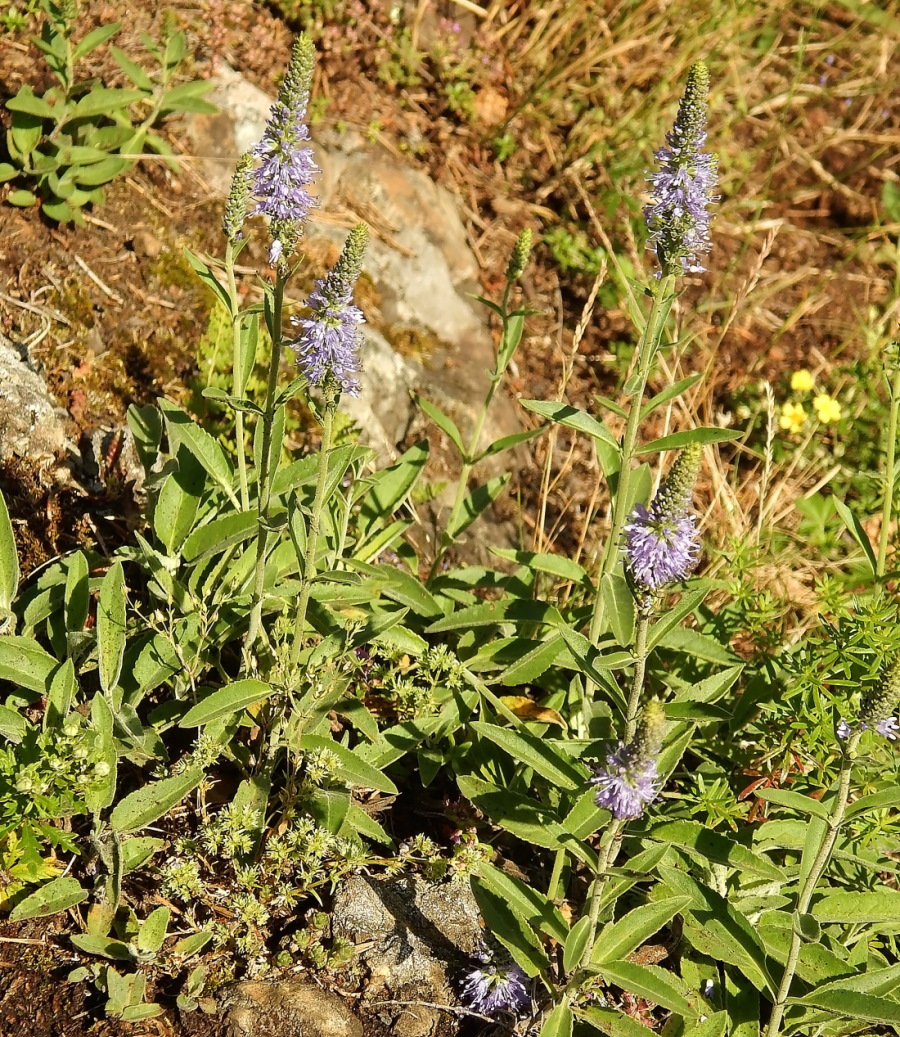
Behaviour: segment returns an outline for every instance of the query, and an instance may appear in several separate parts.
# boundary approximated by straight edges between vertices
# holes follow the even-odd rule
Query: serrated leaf
[[[200,783],[204,774],[202,768],[192,767],[181,774],[153,782],[139,789],[127,796],[116,805],[109,818],[110,826],[114,831],[123,832],[141,829],[152,823],[176,805]]]
[[[564,647],[565,643],[562,637],[558,634],[546,640],[541,641],[505,669],[499,676],[499,682],[508,687],[518,686],[531,683],[541,676],[553,663]]]
[[[577,767],[568,756],[555,749],[551,743],[523,730],[515,731],[492,724],[476,721],[470,725],[476,733],[502,748],[514,761],[529,767],[557,787],[572,791],[580,788],[588,781],[588,775]]]
[[[792,809],[798,812],[815,816],[825,819],[829,816],[829,808],[819,801],[803,795],[782,789],[758,789],[754,793],[759,799]]]
[[[683,848],[711,863],[723,865],[778,881],[785,879],[783,869],[771,861],[733,840],[696,822],[674,821],[655,826],[647,833],[648,837]]]
[[[604,1034],[608,1037],[651,1037],[657,1033],[644,1025],[637,1020],[614,1009],[598,1008],[576,1008],[576,1019],[585,1021],[600,1033]]]
[[[233,470],[221,445],[181,408],[167,400],[161,398],[158,402],[166,421],[170,442],[174,447],[183,446],[190,451],[216,483],[226,492],[237,510],[240,506],[232,487],[233,479]]]
[[[675,975],[659,967],[643,965],[623,960],[615,960],[597,965],[597,969],[606,980],[633,994],[655,1003],[687,1019],[697,1018],[698,1010],[687,1000],[685,987]]]
[[[617,921],[608,923],[597,936],[592,954],[591,963],[598,965],[603,963],[622,959],[644,943],[691,903],[690,897],[676,896],[637,907],[633,909]]]
[[[712,588],[706,583],[699,586],[693,586],[684,593],[681,599],[676,605],[669,609],[651,626],[647,640],[647,649],[648,653],[654,649],[668,632],[696,609],[703,601]]]
[[[849,924],[858,924],[886,922],[893,923],[900,922],[900,891],[889,888],[883,888],[877,891],[834,892],[816,899],[811,908],[811,913],[818,921],[827,923],[838,922]]]
[[[179,722],[179,727],[198,727],[225,716],[229,716],[264,700],[277,691],[273,686],[263,681],[253,678],[247,678],[218,689],[195,704]]]
[[[482,862],[479,866],[478,874],[483,884],[499,897],[509,903],[513,910],[528,922],[531,926],[562,943],[566,940],[569,928],[561,912],[549,899],[532,886],[486,862]]]
[[[572,1037],[574,1017],[572,1010],[567,1003],[562,1003],[555,1006],[546,1019],[537,1037]]]
[[[832,989],[820,992],[815,990],[801,998],[790,998],[789,1004],[807,1005],[824,1009],[844,1018],[860,1021],[874,1022],[882,1025],[900,1024],[900,1002],[890,999],[849,989],[835,989],[835,985],[831,985]]]
[[[340,775],[357,786],[374,789],[390,794],[398,794],[398,788],[384,773],[362,759],[350,749],[329,738],[315,735],[305,735],[299,739],[299,748],[304,751],[315,749],[329,750],[338,757],[339,763],[336,769]]]
[[[487,928],[507,949],[526,974],[532,978],[544,972],[549,968],[549,961],[538,938],[529,924],[502,898],[493,893],[480,877],[472,876],[471,881],[472,890]]]
[[[89,891],[83,888],[76,879],[68,877],[61,877],[52,880],[33,893],[17,903],[10,913],[9,920],[13,922],[31,918],[48,916],[68,909],[84,901],[89,896]]]

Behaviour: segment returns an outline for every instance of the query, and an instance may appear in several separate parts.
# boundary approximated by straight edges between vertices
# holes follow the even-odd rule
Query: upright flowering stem
[[[837,795],[825,823],[826,829],[799,895],[794,918],[807,914],[818,883],[826,869],[836,842],[848,803],[852,772],[862,731],[858,730],[848,736],[842,746],[843,752],[841,768],[838,779]],[[780,1032],[786,1005],[797,968],[802,940],[800,926],[794,925],[792,929],[791,941],[784,970],[765,1032],[765,1037],[776,1037]]]
[[[300,599],[295,617],[295,625],[290,658],[291,667],[297,667],[305,634],[307,612],[312,583],[316,576],[316,555],[322,510],[324,505],[328,468],[328,461],[333,433],[333,420],[337,402],[337,397],[334,402],[325,403],[322,427],[322,439],[319,451],[317,481],[311,513]]]
[[[249,649],[254,645],[260,629],[265,578],[265,564],[268,541],[272,477],[272,438],[276,412],[276,398],[283,345],[281,326],[286,275],[279,268],[272,294],[272,317],[269,329],[272,343],[263,413],[261,454],[257,476],[258,523],[257,542],[257,553],[253,589],[253,603],[245,646]]]

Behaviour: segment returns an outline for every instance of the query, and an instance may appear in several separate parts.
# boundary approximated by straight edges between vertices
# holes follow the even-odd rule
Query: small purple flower
[[[467,974],[462,984],[462,996],[470,1008],[484,1014],[493,1014],[500,1011],[508,1011],[517,1014],[531,1001],[526,988],[527,976],[515,962],[510,961],[505,965],[498,964],[494,953],[486,949],[475,954],[482,965],[473,969]]]
[[[319,280],[308,301],[310,316],[293,319],[293,323],[303,329],[292,344],[297,353],[297,362],[310,384],[318,386],[330,382],[342,392],[352,396],[358,396],[359,383],[355,376],[360,370],[359,351],[361,337],[357,327],[364,322],[364,315],[351,301],[355,283],[360,271],[367,240],[367,228],[362,223],[351,231],[338,262],[326,278]]]
[[[305,120],[313,72],[314,50],[310,38],[304,33],[298,37],[278,99],[273,106],[261,140],[252,150],[253,157],[263,160],[253,176],[253,191],[257,201],[252,213],[270,216],[273,245],[270,251],[270,262],[279,263],[283,253],[292,251],[301,228],[315,202],[308,189],[320,171],[314,161],[312,149],[304,144],[310,139]]]
[[[659,790],[657,767],[655,759],[643,759],[620,741],[617,748],[607,756],[605,767],[600,768],[590,782],[597,787],[595,802],[599,807],[609,810],[614,817],[620,819],[631,819],[639,817],[643,813],[644,807],[655,799]]]
[[[900,726],[896,717],[890,716],[878,722],[875,726],[875,732],[893,742],[898,740],[898,731],[900,731]]]
[[[686,448],[675,462],[649,507],[639,504],[632,511],[629,523],[624,526],[626,567],[638,591],[651,592],[686,578],[697,564],[700,547],[695,515],[690,511],[692,491],[699,467],[701,448],[694,445]]]
[[[710,72],[702,61],[691,67],[673,128],[666,136],[668,146],[660,149],[655,156],[660,164],[660,171],[646,176],[650,186],[650,203],[643,209],[650,236],[647,246],[656,253],[662,267],[657,276],[688,272],[701,272],[705,269],[699,258],[712,249],[709,234],[710,214],[707,207],[719,197],[714,193],[718,180],[716,155],[701,150],[706,141],[706,113]]]
[[[842,717],[836,727],[836,735],[839,740],[842,741],[846,740],[852,732],[852,728],[848,722]]]

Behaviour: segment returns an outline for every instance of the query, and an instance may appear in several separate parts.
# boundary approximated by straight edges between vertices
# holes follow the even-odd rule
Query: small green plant
[[[42,210],[52,221],[83,223],[82,209],[88,204],[104,204],[104,186],[152,151],[164,157],[172,155],[170,147],[151,128],[165,115],[182,112],[213,112],[216,108],[201,99],[213,84],[197,81],[172,85],[186,53],[186,40],[182,31],[169,31],[162,49],[144,34],[142,40],[161,68],[154,78],[123,51],[111,46],[112,55],[134,87],[111,88],[96,80],[81,80],[76,75],[78,63],[120,31],[120,22],[99,26],[75,42],[72,35],[77,14],[77,0],[41,0],[46,17],[40,37],[31,37],[59,84],[38,95],[26,84],[5,105],[13,115],[6,139],[9,162],[0,163],[0,182],[14,181],[7,201],[23,208],[40,202]]]

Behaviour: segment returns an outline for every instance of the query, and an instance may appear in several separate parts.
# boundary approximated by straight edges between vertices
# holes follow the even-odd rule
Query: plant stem
[[[253,591],[253,603],[245,646],[246,651],[252,648],[258,636],[261,623],[265,575],[265,564],[267,547],[272,476],[271,470],[272,435],[275,418],[275,403],[283,341],[281,326],[285,276],[278,272],[273,291],[272,320],[269,330],[272,342],[263,418],[263,433],[257,483],[258,513],[257,554]]]
[[[898,426],[898,415],[900,415],[900,370],[896,371],[890,384],[890,404],[887,447],[885,466],[881,525],[876,573],[877,577],[881,578],[885,575],[889,538],[889,532],[892,510],[895,476],[895,461]]]
[[[604,834],[599,855],[597,869],[591,901],[589,935],[580,964],[582,968],[587,966],[593,951],[602,896],[606,881],[606,872],[617,856],[627,822],[625,819],[615,819]],[[634,669],[626,709],[626,723],[623,739],[623,744],[628,745],[635,736],[638,716],[645,681],[647,650],[647,638],[649,627],[649,614],[643,611],[639,613],[635,634]]]
[[[228,292],[231,306],[232,339],[233,351],[232,368],[233,372],[232,391],[235,397],[242,397],[245,390],[246,374],[242,367],[241,344],[241,317],[238,300],[234,266],[235,262],[234,243],[230,240],[226,240],[225,263]],[[235,431],[241,503],[241,507],[244,512],[249,511],[249,493],[244,445],[244,416],[242,410],[235,410]]]
[[[602,577],[614,570],[619,558],[619,542],[626,519],[630,496],[631,471],[636,449],[643,399],[655,355],[659,346],[667,317],[674,297],[675,275],[668,275],[659,283],[654,292],[650,311],[637,348],[638,356],[630,407],[622,443],[621,462],[611,525],[602,556],[589,632],[591,642],[596,644],[603,629],[605,617],[605,600],[602,593]],[[591,704],[596,685],[588,678],[584,684],[580,734],[585,734],[589,726]]]
[[[316,488],[312,508],[300,597],[296,614],[294,635],[290,658],[291,667],[297,667],[305,633],[306,617],[312,584],[316,576],[316,555],[322,511],[324,506],[328,467],[328,456],[330,452],[333,432],[333,420],[336,404],[329,401],[324,408],[323,421]]]
[[[827,866],[843,820],[849,797],[851,777],[858,744],[863,734],[858,730],[848,737],[844,745],[841,769],[839,774],[837,795],[826,822],[826,831],[799,894],[795,915],[795,919],[807,913],[817,885]],[[765,1032],[765,1037],[776,1037],[780,1030],[790,989],[797,967],[802,940],[799,926],[795,924],[792,930],[791,943],[782,978]]]

